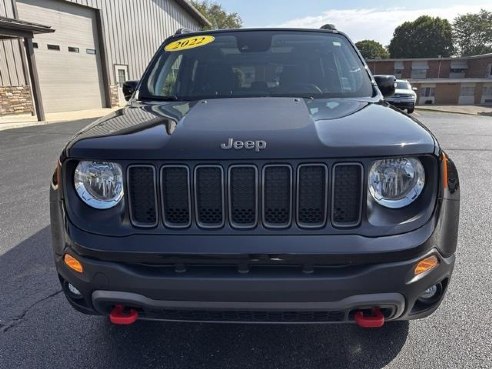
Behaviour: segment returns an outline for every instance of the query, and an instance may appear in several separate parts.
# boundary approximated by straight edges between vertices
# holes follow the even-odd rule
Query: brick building
[[[455,58],[435,58],[367,60],[367,63],[373,74],[394,74],[397,78],[409,80],[413,86],[418,88],[417,104],[440,104],[444,105],[465,104],[492,104],[492,54],[485,54],[475,56]]]

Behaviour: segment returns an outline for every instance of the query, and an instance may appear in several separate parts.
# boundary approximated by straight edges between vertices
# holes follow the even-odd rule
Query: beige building
[[[492,105],[492,54],[486,54],[474,56],[455,58],[384,59],[378,60],[367,60],[367,63],[373,74],[394,74],[397,78],[409,80],[413,86],[418,88],[417,104],[433,104],[452,105],[461,104]]]
[[[30,113],[37,114],[40,120],[47,113],[93,109],[118,105],[122,100],[121,86],[124,81],[139,79],[153,55],[164,40],[175,33],[179,28],[198,30],[209,23],[188,0],[0,0],[0,115]]]

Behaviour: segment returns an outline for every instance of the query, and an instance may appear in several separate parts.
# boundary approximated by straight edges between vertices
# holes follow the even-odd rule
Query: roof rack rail
[[[179,28],[175,33],[174,35],[180,35],[189,33],[193,32],[189,29],[185,28]]]
[[[331,24],[326,24],[322,26],[321,25],[320,29],[329,30],[335,31],[336,29],[335,25]]]

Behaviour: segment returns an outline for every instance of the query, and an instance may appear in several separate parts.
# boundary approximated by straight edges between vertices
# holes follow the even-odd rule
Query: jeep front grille
[[[363,165],[356,163],[340,163],[330,166],[323,163],[311,163],[294,166],[289,164],[268,164],[260,166],[250,164],[210,165],[199,164],[192,167],[185,165],[165,165],[159,168],[149,165],[130,165],[127,172],[130,219],[136,227],[156,227],[160,216],[165,227],[172,229],[186,228],[193,225],[207,229],[215,229],[227,226],[237,229],[253,228],[258,226],[271,229],[285,229],[294,225],[300,228],[323,228],[329,219],[334,227],[355,227],[361,222],[363,194]],[[158,208],[157,194],[161,205],[160,212]]]

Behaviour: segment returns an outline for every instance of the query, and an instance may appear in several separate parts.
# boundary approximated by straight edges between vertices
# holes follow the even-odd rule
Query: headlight
[[[97,209],[108,209],[117,205],[123,196],[123,178],[121,166],[118,163],[90,161],[81,161],[76,168],[74,178],[75,188],[80,198],[88,205]]]
[[[415,158],[394,158],[390,159],[379,160],[373,163],[369,173],[368,184],[370,193],[377,203],[388,208],[401,208],[410,204],[419,196],[423,189],[425,182],[425,171],[421,162]]]

